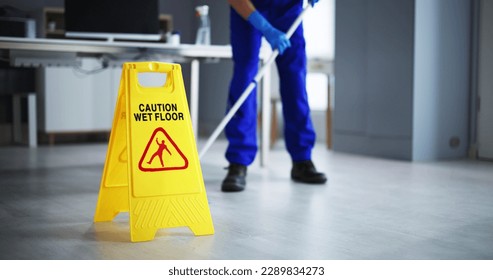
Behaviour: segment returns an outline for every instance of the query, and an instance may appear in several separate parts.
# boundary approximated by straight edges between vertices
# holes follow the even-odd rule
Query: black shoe
[[[314,184],[324,184],[327,180],[326,175],[317,171],[312,161],[310,160],[305,160],[307,161],[293,162],[293,166],[291,172],[291,177],[294,181],[303,183]]]
[[[225,192],[236,192],[243,191],[246,185],[247,166],[238,164],[235,164],[231,163],[228,168],[228,173],[225,179],[223,180],[222,185],[222,191]]]

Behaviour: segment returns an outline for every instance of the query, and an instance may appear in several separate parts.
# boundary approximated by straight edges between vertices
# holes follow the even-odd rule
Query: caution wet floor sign
[[[134,242],[152,240],[157,230],[161,228],[188,226],[196,236],[213,234],[214,230],[211,217],[187,104],[180,65],[155,62],[124,63],[108,150],[102,177],[94,222],[111,221],[120,212],[129,212],[131,240]],[[145,72],[158,72],[166,75],[166,83],[160,87],[144,87],[139,83],[138,74]]]

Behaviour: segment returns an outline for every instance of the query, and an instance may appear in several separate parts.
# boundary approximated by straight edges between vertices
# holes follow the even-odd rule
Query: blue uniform
[[[276,62],[280,80],[280,92],[282,104],[284,121],[284,136],[287,149],[293,161],[311,160],[311,152],[315,142],[315,134],[311,120],[306,90],[306,61],[305,42],[302,25],[300,25],[290,39],[291,47],[286,49],[283,54],[277,57]],[[228,109],[233,105],[257,73],[259,62],[259,51],[261,43],[262,34],[238,14],[235,10],[231,8],[230,17],[230,35],[233,52],[234,70],[229,92]],[[229,143],[226,153],[226,159],[231,163],[249,165],[253,162],[258,149],[256,129],[257,123],[257,98],[255,94],[251,94],[225,128],[225,133]],[[260,13],[276,28],[283,32],[287,31],[302,10],[303,0],[258,0],[252,2]]]

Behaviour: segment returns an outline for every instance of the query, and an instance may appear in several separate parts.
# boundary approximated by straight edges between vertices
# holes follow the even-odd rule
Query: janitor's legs
[[[285,143],[293,161],[293,167],[291,171],[291,177],[294,181],[306,183],[325,183],[326,179],[325,174],[317,172],[311,160],[311,153],[315,140],[315,134],[311,120],[306,90],[306,65],[305,42],[301,25],[291,38],[291,46],[282,55],[277,57],[276,61],[281,83],[280,87],[285,125]],[[228,124],[225,130],[229,143],[226,153],[226,157],[230,164],[228,173],[222,184],[222,191],[242,191],[245,187],[246,170],[248,165],[252,163],[257,152],[256,121],[257,110],[256,95],[251,94]],[[230,21],[231,31],[231,42],[233,50],[234,71],[229,94],[228,107],[232,106],[253,79],[258,70],[258,56],[262,35],[232,9]],[[271,0],[258,7],[258,11],[264,15],[274,26],[285,33],[302,10],[302,0]]]
[[[228,173],[221,186],[222,191],[229,192],[235,192],[242,191],[246,185],[246,178],[247,166],[252,163],[258,150],[257,145],[256,127],[257,123],[257,110],[256,93],[251,93],[230,121],[225,128],[225,133],[229,143],[226,153],[226,158],[230,164],[228,168]],[[234,67],[232,80],[230,84],[228,100],[228,110],[233,106],[257,73],[259,60],[258,58],[261,41],[261,33],[255,29],[235,11],[231,8],[230,15],[230,35],[233,54]]]
[[[306,90],[306,61],[305,42],[302,25],[300,25],[291,37],[291,47],[285,50],[284,54],[277,57],[276,61],[280,79],[280,90],[283,107],[283,115],[285,123],[284,132],[285,140],[287,149],[291,156],[293,163],[291,171],[291,177],[294,181],[299,182],[313,184],[321,184],[325,183],[327,179],[325,174],[317,171],[311,159],[311,152],[315,143],[315,133],[311,119]],[[275,3],[280,7],[271,11],[270,16],[272,24],[282,31],[286,32],[301,12],[302,10],[302,1],[294,0],[279,0]]]
[[[277,57],[276,62],[280,80],[280,87],[281,99],[283,106],[283,115],[285,123],[284,132],[285,140],[287,149],[290,154],[293,161],[302,161],[311,159],[311,154],[315,141],[316,136],[311,119],[306,89],[306,61],[305,42],[302,25],[300,25],[290,39],[291,43],[291,47],[285,50],[284,54]],[[270,15],[272,24],[281,30],[286,32],[302,10],[302,1],[284,1],[284,7],[273,11]],[[283,11],[283,14],[278,14],[279,9]]]
[[[234,69],[232,80],[230,85],[228,103],[228,109],[233,106],[239,97],[247,87],[257,73],[259,60],[258,58],[261,41],[261,33],[255,29],[235,11],[232,8],[230,14],[231,41],[233,53]],[[257,152],[257,136],[256,132],[257,118],[257,109],[256,94],[252,93],[246,100],[225,128],[225,133],[229,141],[229,145],[226,151],[226,159],[231,163],[244,165],[248,165],[252,163]]]

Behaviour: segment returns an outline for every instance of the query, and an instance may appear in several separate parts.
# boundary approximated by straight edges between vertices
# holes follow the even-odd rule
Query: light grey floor
[[[329,151],[320,145],[314,150],[314,161],[330,178],[325,186],[313,186],[294,183],[289,180],[290,160],[280,143],[273,151],[268,168],[260,168],[257,161],[249,168],[248,187],[243,193],[220,193],[220,184],[226,172],[223,154],[225,142],[217,142],[202,161],[203,173],[216,233],[211,236],[195,237],[188,228],[164,229],[159,231],[152,242],[131,243],[129,237],[128,214],[121,214],[112,222],[93,224],[93,218],[106,151],[106,144],[62,145],[32,149],[21,147],[0,147],[0,259],[493,259],[493,163],[463,160],[426,163],[414,163],[363,157]]]

